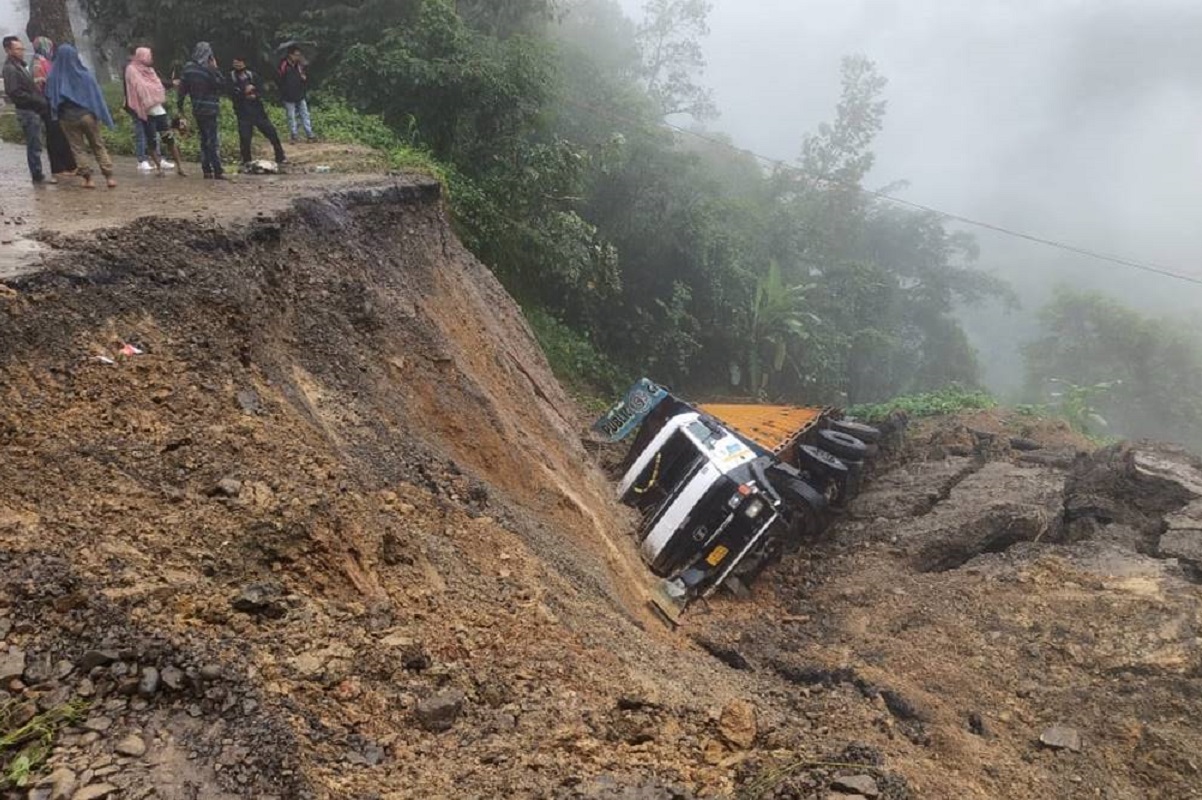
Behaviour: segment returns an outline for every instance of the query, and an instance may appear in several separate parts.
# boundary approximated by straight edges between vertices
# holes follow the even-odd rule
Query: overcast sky
[[[1186,0],[715,0],[706,49],[709,65],[704,81],[713,88],[723,116],[713,126],[732,134],[740,144],[772,157],[795,158],[803,134],[831,116],[839,91],[839,58],[860,52],[872,58],[889,81],[887,126],[877,145],[878,161],[873,178],[878,187],[903,178],[912,182],[905,197],[1102,249],[1115,249],[1138,259],[1161,260],[1202,275],[1202,227],[1196,220],[1202,184],[1202,4]],[[621,0],[635,16],[643,0]]]

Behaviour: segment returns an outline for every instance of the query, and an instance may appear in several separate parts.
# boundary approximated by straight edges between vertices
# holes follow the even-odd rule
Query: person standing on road
[[[298,114],[307,140],[311,142],[316,141],[312,126],[307,100],[308,78],[307,69],[300,46],[290,45],[287,50],[285,58],[279,64],[278,75],[281,97],[286,111],[289,125],[291,142],[295,144],[298,140]]]
[[[46,136],[46,152],[50,162],[51,174],[56,177],[74,175],[76,170],[76,163],[68,141],[58,121],[52,118],[48,102],[42,119]],[[54,53],[54,44],[48,37],[37,37],[32,41],[34,52],[31,67],[31,74],[38,89],[44,96]]]
[[[185,98],[191,97],[192,108],[199,132],[202,170],[204,179],[225,180],[220,154],[218,126],[223,79],[211,46],[208,42],[199,42],[194,49],[191,60],[183,68],[178,89],[178,106],[182,115]]]
[[[230,74],[230,86],[234,107],[238,121],[240,153],[244,171],[248,171],[253,158],[252,147],[254,132],[256,128],[268,139],[274,151],[274,157],[277,164],[284,164],[287,160],[277,132],[268,116],[259,92],[259,78],[246,65],[245,58],[237,57],[232,60],[232,70]]]
[[[16,108],[16,114],[25,139],[28,166],[33,183],[39,184],[47,181],[42,164],[43,115],[49,111],[47,101],[39,91],[31,73],[27,68],[24,59],[24,45],[18,36],[9,36],[2,39],[6,57],[2,72],[6,95]],[[49,183],[57,182],[51,177]]]
[[[163,175],[164,168],[171,163],[162,158],[160,142],[164,143],[170,148],[175,159],[173,166],[181,177],[185,176],[179,151],[165,106],[167,99],[166,88],[153,65],[153,54],[149,47],[138,48],[126,69],[125,76],[126,103],[135,115],[135,122],[144,129],[150,157],[159,176]]]
[[[101,136],[99,123],[113,129],[114,122],[95,77],[82,63],[75,46],[63,43],[56,51],[47,83],[46,96],[50,104],[52,118],[59,121],[71,147],[77,166],[76,174],[83,178],[83,188],[95,188],[92,178],[92,170],[87,164],[89,151],[95,158],[110,190],[117,185],[113,175],[113,163]]]

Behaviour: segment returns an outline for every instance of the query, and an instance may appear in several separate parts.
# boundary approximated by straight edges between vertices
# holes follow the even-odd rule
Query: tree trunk
[[[26,31],[27,36],[31,40],[39,36],[46,36],[57,44],[68,43],[74,44],[75,40],[70,21],[67,0],[29,0],[30,16]]]

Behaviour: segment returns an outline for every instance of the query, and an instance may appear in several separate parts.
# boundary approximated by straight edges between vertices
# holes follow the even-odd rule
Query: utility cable
[[[800,168],[783,160],[769,157],[719,138],[663,120],[661,124],[667,128],[695,138],[751,157],[777,169],[798,174],[813,181],[865,194],[877,199],[929,213],[944,219],[1098,260],[1202,286],[1202,276],[1185,273],[1151,263],[1139,261],[1105,253],[1080,246],[1016,230],[938,209],[927,205],[856,185],[809,174]],[[614,121],[646,129],[644,123],[570,99],[567,103]]]

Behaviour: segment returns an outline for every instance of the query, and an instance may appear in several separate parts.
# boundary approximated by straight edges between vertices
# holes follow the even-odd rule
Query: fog
[[[722,117],[710,124],[761,155],[794,160],[803,134],[831,116],[838,98],[840,57],[853,52],[868,55],[889,79],[887,124],[877,143],[873,187],[909,180],[900,196],[954,213],[1202,277],[1202,225],[1197,224],[1197,198],[1202,188],[1202,53],[1202,5],[1185,0],[714,0],[704,83],[713,88]],[[1202,287],[979,231],[982,265],[1015,283],[1025,307],[1018,315],[973,314],[966,318],[993,389],[1010,392],[1020,379],[1017,346],[1034,325],[1031,315],[1058,281],[1112,292],[1144,311],[1184,314],[1202,309]],[[623,7],[637,19],[642,0],[622,0]]]

